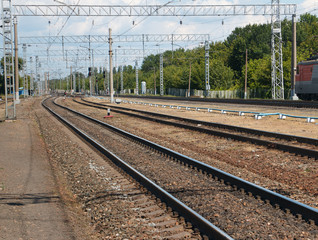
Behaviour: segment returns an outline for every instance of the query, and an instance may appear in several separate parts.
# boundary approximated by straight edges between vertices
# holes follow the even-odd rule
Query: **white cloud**
[[[317,14],[318,10],[318,0],[305,0],[299,5],[298,12],[303,13],[308,12],[312,12]]]

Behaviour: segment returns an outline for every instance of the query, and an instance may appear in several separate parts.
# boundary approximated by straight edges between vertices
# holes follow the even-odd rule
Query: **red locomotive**
[[[306,100],[318,100],[318,55],[317,55],[313,57],[299,63],[298,62],[296,78],[295,91],[299,99]]]

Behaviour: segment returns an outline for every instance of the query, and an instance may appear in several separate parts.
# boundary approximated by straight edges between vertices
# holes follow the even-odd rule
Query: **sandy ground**
[[[174,102],[161,100],[137,99],[125,99],[121,98],[121,100],[141,102],[148,103],[148,105],[136,104],[130,104],[122,102],[119,106],[126,107],[130,107],[138,109],[174,115],[194,119],[225,124],[257,129],[273,132],[278,132],[293,135],[303,136],[313,138],[318,138],[318,120],[309,124],[305,118],[292,118],[288,117],[285,119],[279,119],[279,116],[267,116],[257,120],[255,119],[254,114],[247,114],[243,116],[239,116],[238,113],[229,113],[223,114],[219,111],[208,112],[208,111],[201,108],[212,108],[228,110],[257,112],[266,113],[281,113],[295,116],[312,117],[318,117],[318,111],[315,109],[304,109],[262,106],[239,105],[227,104],[214,104],[191,102],[180,102],[178,101]],[[198,111],[173,108],[168,107],[171,105],[182,106],[197,107],[201,110]],[[108,98],[99,99],[97,98],[88,98],[86,99],[98,102],[103,102],[109,104]],[[160,107],[155,107],[153,104],[166,104],[166,108]],[[149,106],[150,102],[153,106]]]

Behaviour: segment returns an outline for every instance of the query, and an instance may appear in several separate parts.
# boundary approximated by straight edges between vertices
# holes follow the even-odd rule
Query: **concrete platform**
[[[16,121],[4,122],[0,122],[0,239],[12,240],[23,239],[75,239],[72,227],[68,220],[64,205],[60,197],[55,179],[52,170],[46,150],[36,123],[29,113],[25,112],[22,116],[21,114]]]

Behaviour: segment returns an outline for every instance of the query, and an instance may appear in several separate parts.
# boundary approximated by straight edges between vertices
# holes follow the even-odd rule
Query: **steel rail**
[[[289,198],[257,185],[240,178],[204,163],[162,146],[145,139],[132,134],[128,132],[115,127],[111,125],[86,115],[64,106],[58,104],[54,102],[56,105],[68,110],[76,114],[92,121],[96,123],[135,141],[141,144],[153,149],[158,152],[176,161],[178,161],[185,165],[191,166],[193,168],[203,172],[210,175],[231,186],[236,189],[243,189],[248,193],[250,193],[257,198],[267,201],[274,206],[279,206],[283,210],[288,210],[295,215],[301,216],[304,220],[308,221],[312,221],[318,225],[318,209],[309,206]]]
[[[198,120],[180,117],[162,114],[135,109],[131,109],[127,108],[104,104],[92,102],[82,98],[81,100],[88,103],[95,104],[101,106],[108,106],[112,108],[128,110],[127,111],[139,112],[145,114],[178,120],[191,123],[204,125],[213,127],[218,128],[230,130],[238,132],[242,132],[255,135],[262,136],[271,137],[285,140],[290,141],[296,141],[300,143],[304,143],[312,145],[318,146],[318,139],[292,135],[266,131],[242,127],[237,126],[205,121]],[[81,103],[81,102],[76,101],[76,102]]]
[[[42,101],[42,105],[51,113],[65,124],[70,128],[78,135],[95,148],[101,153],[126,172],[158,198],[159,198],[174,210],[178,212],[182,216],[189,222],[191,222],[193,226],[197,227],[201,233],[207,236],[211,239],[220,240],[231,240],[232,238],[227,234],[217,227],[200,215],[183,203],[163,189],[128,164],[95,140],[85,133],[61,116],[55,112],[44,103],[47,99]],[[58,106],[77,114],[77,112],[63,106],[59,105],[53,102]]]
[[[208,134],[224,138],[236,140],[236,141],[247,142],[258,145],[287,152],[292,153],[299,155],[313,158],[318,159],[318,151],[310,149],[293,146],[278,143],[245,136],[229,133],[213,130],[195,126],[192,126],[180,123],[172,122],[155,118],[153,118],[119,110],[113,109],[113,111],[139,118],[164,124],[182,128],[191,130]],[[106,107],[98,106],[93,106],[87,103],[87,105],[92,107],[106,109]],[[119,107],[114,106],[110,106],[113,108],[117,108]],[[80,104],[85,104],[84,102]]]
[[[210,102],[219,103],[239,104],[248,105],[252,105],[275,106],[285,107],[306,108],[318,108],[318,101],[306,101],[284,100],[272,100],[268,99],[264,100],[252,99],[225,99],[209,98],[189,97],[191,98],[181,97],[167,97],[151,96],[147,96],[125,95],[118,95],[118,97],[128,98],[145,99],[158,99],[163,100],[182,101],[199,102],[212,103]]]

